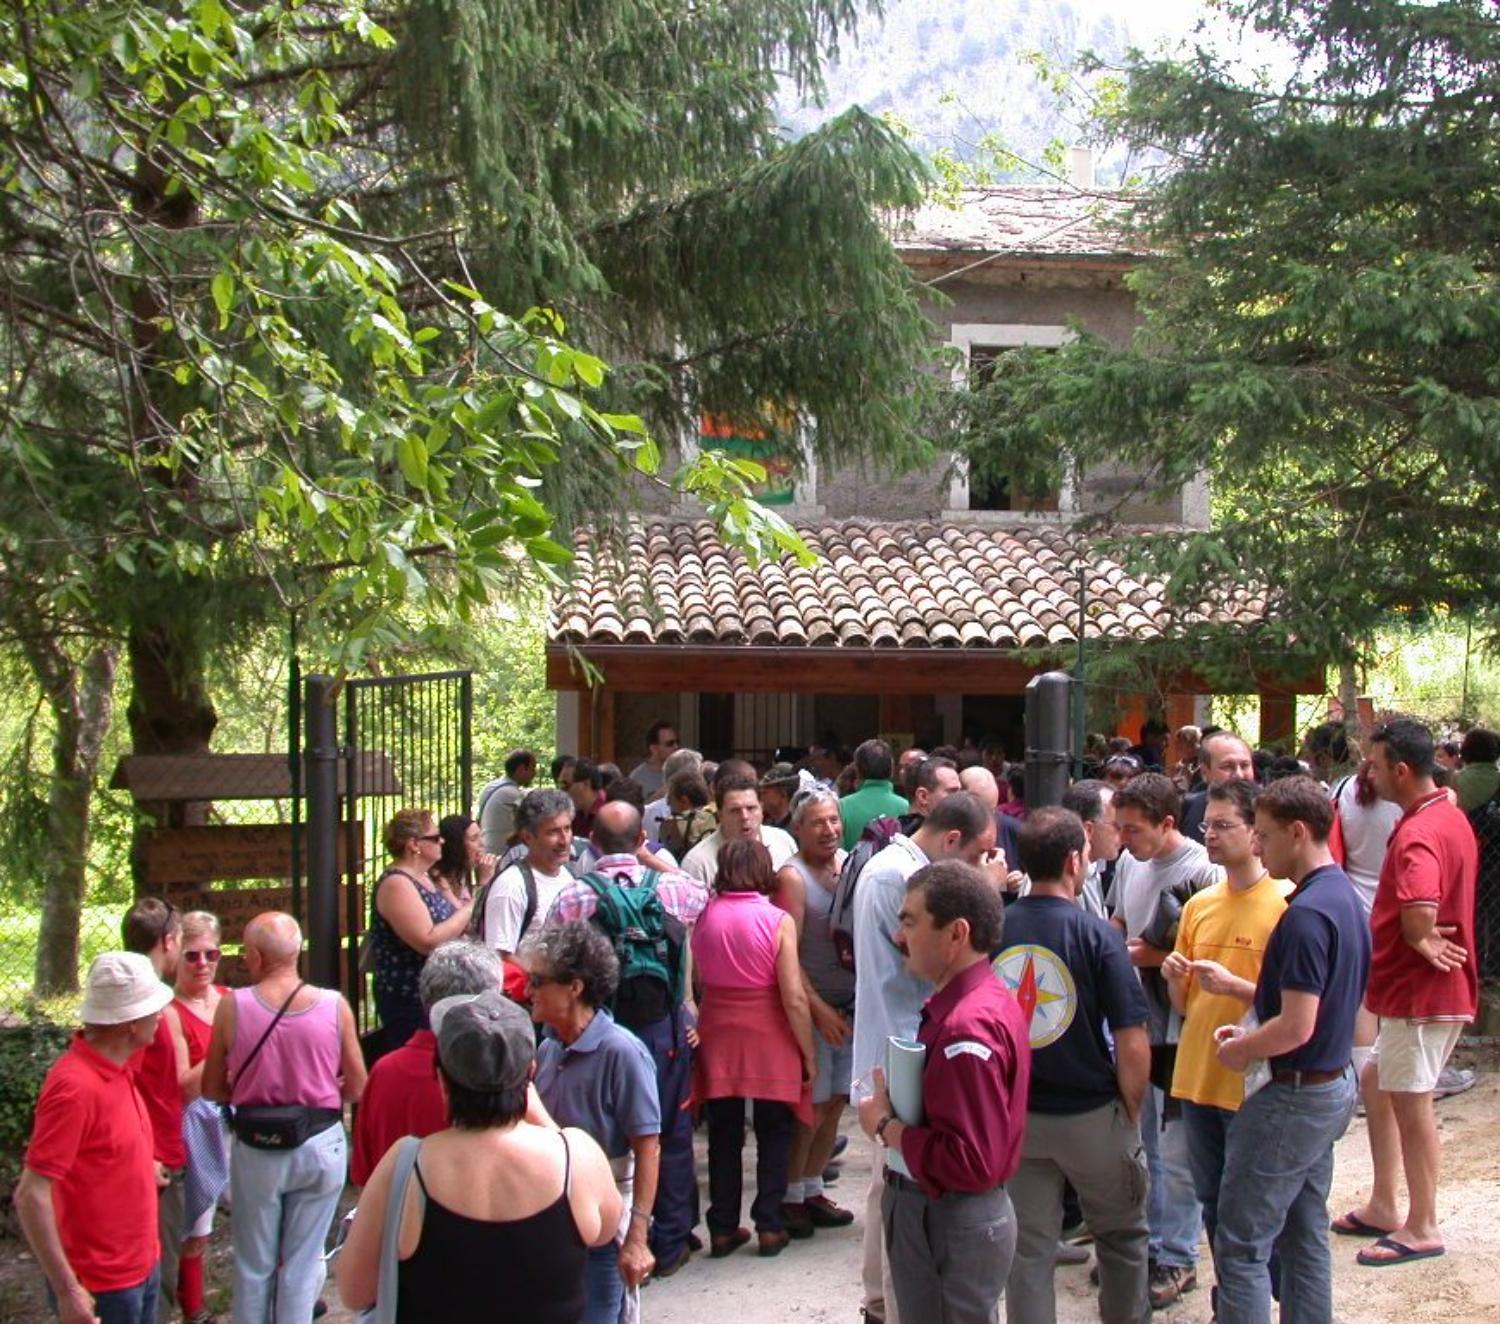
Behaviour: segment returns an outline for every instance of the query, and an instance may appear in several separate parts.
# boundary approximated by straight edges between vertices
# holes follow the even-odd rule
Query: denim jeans
[[[1228,1130],[1236,1114],[1229,1110],[1182,1100],[1181,1104],[1191,1170],[1197,1195],[1202,1207],[1205,1229],[1212,1249],[1218,1225],[1218,1201],[1223,1177]],[[1279,1300],[1279,1256],[1273,1247],[1268,1267],[1272,1297]],[[1216,1285],[1212,1291],[1213,1302],[1217,1305],[1218,1289]]]
[[[99,1324],[155,1324],[158,1302],[161,1269],[159,1262],[147,1278],[136,1287],[96,1293],[94,1311]],[[55,1314],[58,1302],[49,1285],[47,1289],[47,1296]]]
[[[1327,1202],[1333,1167],[1333,1146],[1347,1128],[1357,1095],[1352,1073],[1346,1070],[1337,1080],[1313,1085],[1269,1084],[1247,1099],[1228,1130],[1222,1189],[1228,1197],[1220,1201],[1214,1254],[1219,1277],[1218,1324],[1269,1324],[1271,1317],[1269,1262],[1273,1247],[1279,1251],[1281,1271],[1280,1324],[1331,1324],[1332,1279]]]
[[[649,1247],[661,1265],[676,1263],[687,1247],[687,1239],[698,1220],[698,1191],[693,1144],[694,1130],[692,1114],[682,1106],[691,1094],[692,1051],[686,1037],[687,1021],[681,1006],[673,1016],[634,1031],[652,1054],[655,1067],[662,1126],[657,1194],[653,1208],[654,1224],[649,1234]]]
[[[332,1125],[294,1150],[279,1152],[258,1150],[235,1138],[231,1150],[233,1282],[233,1324],[307,1324],[325,1279],[324,1246],[346,1178],[347,1143],[342,1125]]]
[[[615,1241],[605,1246],[593,1248],[588,1253],[585,1276],[585,1308],[581,1324],[615,1324],[619,1320],[624,1293],[624,1283],[619,1271],[618,1261],[619,1247]]]
[[[1160,1265],[1178,1268],[1196,1267],[1203,1214],[1194,1187],[1184,1124],[1179,1118],[1169,1122],[1163,1130],[1161,1120],[1164,1101],[1162,1091],[1154,1086],[1147,1089],[1141,1112],[1141,1131],[1151,1177],[1147,1211],[1151,1237],[1151,1260]]]

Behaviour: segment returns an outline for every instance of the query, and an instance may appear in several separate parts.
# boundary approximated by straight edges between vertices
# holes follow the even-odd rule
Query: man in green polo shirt
[[[843,847],[850,850],[858,840],[866,825],[873,819],[882,815],[899,818],[909,812],[909,802],[894,791],[892,784],[893,756],[888,743],[878,739],[864,741],[855,751],[853,761],[860,780],[859,789],[842,799],[840,805],[843,822]]]

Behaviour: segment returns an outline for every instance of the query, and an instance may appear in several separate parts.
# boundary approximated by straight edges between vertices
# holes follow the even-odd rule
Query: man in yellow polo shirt
[[[1192,896],[1182,911],[1175,949],[1162,964],[1172,1004],[1184,1018],[1170,1093],[1181,1102],[1190,1165],[1209,1240],[1213,1244],[1228,1127],[1243,1100],[1245,1077],[1219,1064],[1213,1032],[1221,1025],[1240,1023],[1251,1005],[1266,946],[1293,889],[1289,882],[1272,879],[1261,865],[1254,838],[1254,805],[1258,789],[1253,782],[1238,779],[1210,788],[1205,808],[1204,837],[1210,861],[1225,868],[1226,879]],[[1274,1256],[1271,1266],[1273,1293],[1279,1296]]]

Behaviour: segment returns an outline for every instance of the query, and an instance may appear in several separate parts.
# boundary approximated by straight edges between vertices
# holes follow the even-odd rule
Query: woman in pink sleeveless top
[[[809,1008],[801,974],[793,919],[769,902],[775,876],[768,851],[758,841],[735,841],[720,850],[714,897],[695,926],[690,947],[702,987],[698,1028],[700,1040],[694,1062],[695,1098],[701,1103],[708,1122],[710,1203],[707,1213],[712,1257],[725,1256],[750,1240],[750,1231],[740,1226],[745,1100],[754,1100],[753,1116],[757,1143],[757,1193],[751,1209],[762,1256],[777,1255],[789,1239],[783,1216],[794,1118],[811,1125],[811,1083],[816,1069]]]

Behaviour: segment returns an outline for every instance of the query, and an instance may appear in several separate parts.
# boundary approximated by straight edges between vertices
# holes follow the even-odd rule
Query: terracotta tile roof
[[[1140,248],[1126,239],[1111,218],[1123,218],[1130,203],[1119,194],[1080,191],[1070,187],[998,186],[961,190],[957,208],[932,201],[893,225],[892,238],[896,248],[904,253],[931,252],[1032,255],[1041,257],[1086,256],[1121,258],[1140,255]]]
[[[1063,525],[845,521],[797,526],[819,560],[807,568],[786,557],[751,568],[741,552],[724,546],[710,521],[635,520],[615,540],[595,541],[587,532],[577,535],[573,580],[552,601],[548,639],[553,644],[824,647],[1016,649],[1076,643],[1077,599],[1076,561],[1084,541]],[[1087,639],[1149,640],[1173,633],[1176,625],[1212,621],[1249,623],[1261,618],[1262,604],[1248,596],[1225,609],[1201,607],[1175,619],[1162,600],[1161,584],[1135,579],[1118,560],[1085,547],[1089,576]]]

